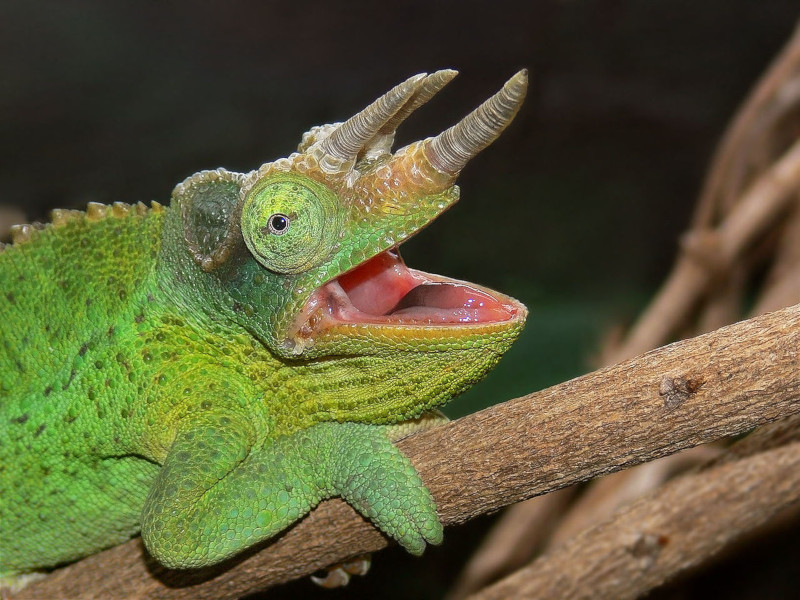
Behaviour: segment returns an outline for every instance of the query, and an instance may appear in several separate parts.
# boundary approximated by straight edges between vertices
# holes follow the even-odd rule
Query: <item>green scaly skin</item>
[[[91,206],[87,213],[62,213],[42,230],[27,228],[0,256],[0,317],[0,572],[6,579],[67,562],[122,542],[141,531],[148,552],[168,568],[195,568],[214,564],[280,532],[325,498],[340,496],[415,555],[443,538],[434,503],[411,463],[390,442],[391,433],[470,387],[491,369],[521,331],[526,311],[519,304],[513,320],[460,327],[405,324],[303,324],[298,315],[315,289],[415,233],[458,199],[451,179],[422,164],[427,182],[409,180],[398,187],[382,185],[387,165],[403,176],[407,165],[420,166],[419,144],[404,153],[360,160],[356,184],[318,169],[309,150],[247,174],[214,171],[199,173],[177,187],[170,207]],[[278,236],[265,227],[275,213],[291,216],[292,229]]]

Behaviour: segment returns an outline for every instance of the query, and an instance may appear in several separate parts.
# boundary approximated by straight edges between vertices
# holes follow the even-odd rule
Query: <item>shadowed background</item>
[[[168,200],[172,187],[195,171],[220,166],[244,172],[292,151],[309,126],[347,118],[390,87],[414,73],[452,67],[462,74],[399,130],[398,146],[442,131],[492,93],[520,67],[530,68],[531,86],[525,107],[499,141],[470,163],[461,176],[462,202],[402,249],[411,266],[485,284],[517,296],[532,308],[531,320],[521,340],[486,382],[454,403],[448,412],[454,417],[580,374],[607,327],[631,320],[667,273],[715,144],[736,106],[791,32],[798,13],[796,1],[605,0],[532,2],[285,3],[238,0],[226,2],[42,1],[3,0],[0,11],[0,204],[22,208],[30,220],[45,220],[50,208],[84,208],[87,202]],[[396,549],[377,555],[372,576],[328,597],[440,597],[489,521],[447,531],[445,545],[415,561]],[[752,556],[727,595],[748,593],[746,573],[778,569],[774,560],[757,567]],[[314,591],[306,581],[271,592],[269,597]],[[703,594],[703,578],[683,587],[686,597]]]

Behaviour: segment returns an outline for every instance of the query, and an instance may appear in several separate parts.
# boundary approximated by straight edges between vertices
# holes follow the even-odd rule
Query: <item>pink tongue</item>
[[[482,322],[509,319],[511,315],[508,309],[491,296],[466,285],[446,283],[427,283],[416,287],[403,297],[397,305],[387,314],[393,317],[401,316],[427,320],[433,322]]]

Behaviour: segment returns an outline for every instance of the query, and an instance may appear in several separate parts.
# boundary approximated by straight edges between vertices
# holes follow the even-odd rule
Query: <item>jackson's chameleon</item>
[[[220,169],[196,173],[175,188],[170,207],[90,204],[85,212],[57,210],[50,224],[15,226],[12,243],[0,255],[0,572],[6,579],[83,557],[141,533],[147,550],[167,568],[194,568],[214,564],[280,532],[325,498],[340,496],[414,555],[443,539],[433,500],[412,465],[390,442],[432,411],[485,376],[521,331],[527,309],[511,298],[478,286],[406,268],[396,248],[457,201],[456,176],[472,157],[491,143],[512,120],[525,96],[526,72],[519,72],[495,95],[443,134],[390,152],[396,126],[455,76],[452,70],[408,78],[344,123],[315,127],[303,136],[297,152],[245,174]]]

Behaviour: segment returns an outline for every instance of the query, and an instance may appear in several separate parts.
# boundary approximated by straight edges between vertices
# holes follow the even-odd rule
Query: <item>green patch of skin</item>
[[[78,559],[141,533],[148,551],[166,567],[191,568],[215,564],[281,531],[325,498],[340,496],[414,555],[443,538],[434,502],[410,462],[390,442],[412,421],[470,387],[494,366],[520,332],[525,314],[499,324],[465,327],[334,327],[303,339],[295,331],[299,312],[317,287],[416,232],[458,199],[453,184],[375,185],[390,168],[404,181],[397,155],[360,161],[356,183],[322,171],[303,153],[277,168],[270,164],[249,175],[219,171],[198,173],[176,188],[171,207],[111,212],[102,218],[80,214],[0,253],[0,313],[4,323],[0,336],[0,572],[6,578]]]

